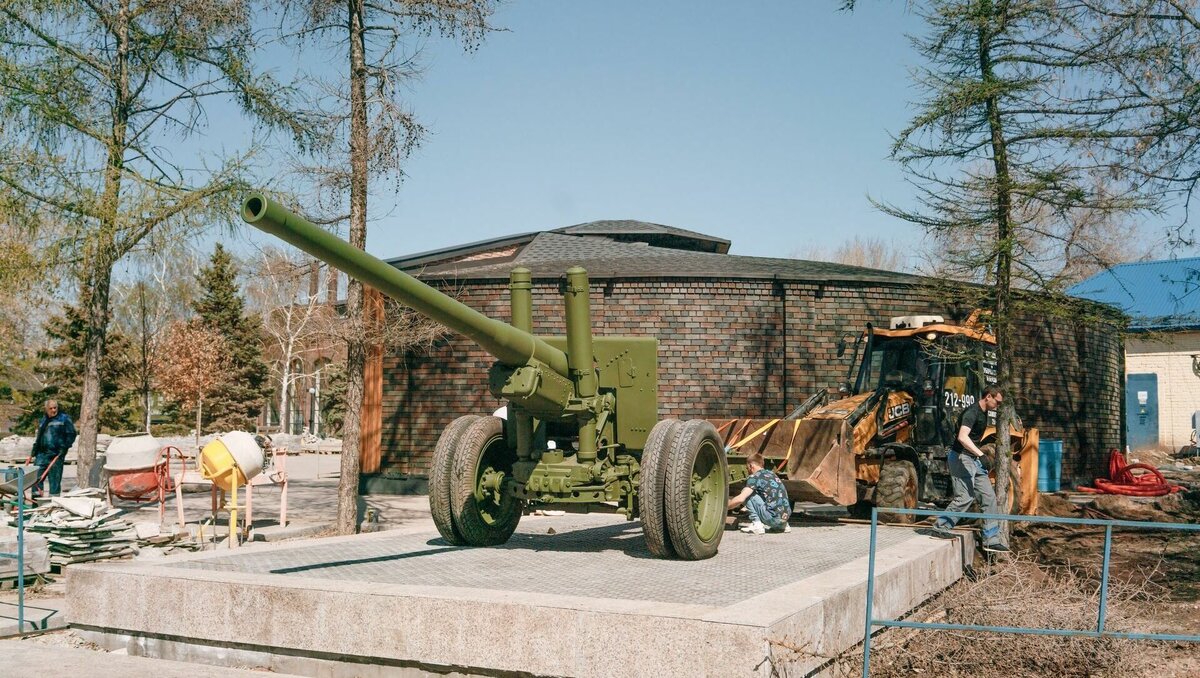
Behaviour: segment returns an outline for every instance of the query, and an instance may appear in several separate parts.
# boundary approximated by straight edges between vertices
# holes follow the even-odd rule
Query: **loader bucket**
[[[850,506],[857,500],[855,459],[851,450],[851,433],[847,423],[840,419],[769,420],[733,419],[712,421],[724,438],[731,468],[754,453],[763,453],[769,467],[782,477],[791,501],[803,501]]]

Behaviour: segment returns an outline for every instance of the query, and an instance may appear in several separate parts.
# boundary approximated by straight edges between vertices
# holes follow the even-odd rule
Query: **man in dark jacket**
[[[68,415],[60,410],[56,400],[48,400],[45,404],[45,415],[40,419],[31,457],[27,462],[31,461],[35,463],[38,469],[37,479],[32,488],[35,497],[43,494],[45,480],[49,479],[49,495],[58,495],[61,491],[61,483],[66,454],[76,438],[77,433],[72,421]]]

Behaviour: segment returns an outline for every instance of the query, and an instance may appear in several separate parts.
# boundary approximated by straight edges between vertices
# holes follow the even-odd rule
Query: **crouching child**
[[[741,531],[753,534],[763,534],[768,531],[788,533],[790,529],[788,522],[791,512],[791,503],[783,483],[775,473],[765,467],[765,462],[762,454],[755,454],[747,459],[747,467],[749,474],[744,489],[737,495],[729,500],[727,509],[735,509],[744,503],[751,519],[749,525],[741,527]]]

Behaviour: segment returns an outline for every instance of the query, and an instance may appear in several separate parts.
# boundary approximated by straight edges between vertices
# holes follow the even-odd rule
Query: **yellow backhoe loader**
[[[887,513],[886,508],[915,508],[919,503],[943,505],[953,498],[946,453],[955,435],[959,414],[977,400],[985,386],[996,382],[996,339],[974,314],[962,324],[947,322],[939,315],[893,317],[887,329],[868,326],[862,333],[845,337],[839,344],[839,357],[852,347],[853,355],[845,383],[817,392],[784,418],[712,420],[725,440],[731,474],[744,472],[743,458],[760,451],[784,480],[792,500],[850,506],[854,515],[868,512],[871,505],[879,506],[881,519],[893,522],[911,522],[913,517]],[[1037,506],[1038,430],[1022,427],[1018,419],[1010,434],[1013,457],[1008,510],[1013,513],[1035,514]],[[984,435],[985,453],[995,439],[994,412],[991,425]]]

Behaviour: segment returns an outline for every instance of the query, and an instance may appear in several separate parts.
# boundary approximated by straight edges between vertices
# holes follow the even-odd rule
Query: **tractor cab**
[[[953,427],[960,413],[976,401],[985,386],[996,382],[996,360],[995,339],[983,328],[971,320],[961,325],[946,323],[940,315],[893,317],[887,329],[870,327],[858,338],[863,345],[861,359],[852,362],[848,382],[850,395],[877,392],[899,394],[908,407],[891,408],[889,419],[901,413],[908,417],[912,428],[905,442],[915,445],[949,445],[954,434]]]

